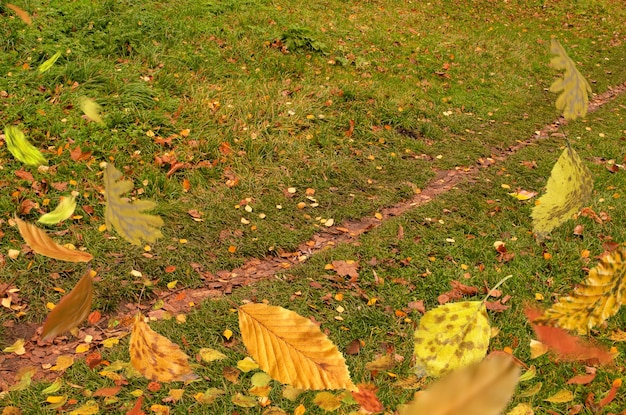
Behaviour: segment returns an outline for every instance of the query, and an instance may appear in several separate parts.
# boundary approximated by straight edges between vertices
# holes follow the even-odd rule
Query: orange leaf
[[[64,296],[59,303],[49,314],[44,324],[41,337],[43,341],[54,337],[79,325],[82,321],[86,319],[91,308],[93,293],[92,271],[88,270],[75,286],[70,293]]]
[[[376,395],[378,389],[375,385],[371,384],[358,384],[358,391],[353,391],[352,396],[357,402],[361,407],[361,409],[368,412],[375,413],[381,412],[385,409],[382,404]]]
[[[145,415],[145,411],[142,411],[141,407],[143,403],[143,396],[140,396],[137,400],[134,406],[130,410],[126,412],[126,415]]]
[[[618,378],[613,381],[612,386],[606,397],[605,397],[599,402],[598,406],[601,408],[607,405],[612,402],[616,395],[617,391],[621,386],[622,382],[621,378]]]
[[[45,232],[34,225],[28,223],[14,216],[20,233],[27,244],[37,253],[49,257],[60,260],[72,262],[88,262],[92,260],[93,256],[86,252],[72,250],[58,244],[51,239]]]
[[[112,387],[104,387],[99,389],[94,392],[92,396],[95,397],[111,397],[117,395],[120,391],[122,387],[123,386],[114,386]]]
[[[5,3],[5,6],[13,11],[25,24],[30,25],[32,24],[32,20],[28,12],[17,6],[9,3]]]
[[[87,319],[90,324],[94,325],[98,323],[100,321],[101,317],[101,313],[97,310],[96,310],[92,312],[91,312],[88,317]]]

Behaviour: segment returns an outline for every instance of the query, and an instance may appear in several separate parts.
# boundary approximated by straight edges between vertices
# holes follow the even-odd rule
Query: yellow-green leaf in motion
[[[93,100],[89,98],[82,96],[79,100],[81,110],[82,110],[89,119],[99,124],[103,125],[105,124],[100,114],[101,106]]]
[[[565,118],[569,120],[573,120],[586,115],[588,107],[588,96],[592,91],[590,86],[586,80],[577,69],[575,64],[569,57],[563,48],[557,40],[553,38],[551,42],[550,52],[557,56],[551,59],[551,65],[557,69],[561,69],[565,70],[563,77],[556,80],[550,87],[550,91],[556,93],[563,91],[556,100],[556,108],[562,111]]]
[[[55,308],[49,313],[42,330],[42,340],[46,340],[52,338],[77,326],[88,317],[91,308],[93,296],[93,284],[92,279],[96,272],[88,270],[75,286],[72,291],[63,297]]]
[[[262,304],[247,304],[239,308],[239,322],[242,339],[248,351],[262,370],[278,381],[302,389],[316,390],[323,389],[340,389],[357,390],[351,379],[344,358],[337,348],[312,321],[284,308]]]
[[[533,221],[533,231],[536,235],[538,241],[542,241],[551,231],[569,219],[582,208],[584,204],[591,196],[593,189],[593,178],[589,169],[585,166],[575,150],[568,145],[564,150],[553,168],[546,187],[546,192],[536,203],[531,214]]]
[[[38,166],[47,164],[47,161],[40,151],[29,142],[25,137],[24,133],[16,127],[12,126],[7,126],[4,131],[5,135],[5,140],[8,149],[15,158],[27,165]]]
[[[15,377],[16,383],[9,388],[10,391],[20,391],[26,389],[30,386],[32,382],[32,378],[37,372],[37,367],[29,366],[24,366],[17,370]]]
[[[533,322],[545,325],[557,326],[567,330],[577,331],[581,335],[587,334],[590,329],[602,323],[608,318],[614,315],[619,311],[620,307],[626,300],[626,248],[620,247],[613,252],[602,257],[598,265],[590,270],[587,278],[582,284],[575,287],[572,295],[560,297],[558,302],[554,304],[540,317]]]
[[[45,72],[51,68],[61,55],[61,51],[57,51],[52,57],[41,64],[38,69],[39,73],[41,74]]]
[[[67,196],[61,196],[60,201],[56,208],[52,211],[41,216],[38,220],[38,222],[44,224],[53,225],[63,221],[69,218],[73,214],[76,207],[76,198],[72,195]]]
[[[398,415],[497,415],[501,413],[513,395],[519,377],[519,368],[511,357],[504,355],[494,355],[477,364],[454,371],[431,385],[424,391],[418,392],[413,400],[408,405],[401,405],[398,409]]]
[[[488,347],[491,331],[484,303],[480,301],[464,301],[466,302],[448,303],[429,311],[422,316],[418,327],[414,334],[416,365],[417,375],[424,374],[437,377],[449,371],[475,363],[484,358]]]
[[[48,394],[52,394],[58,392],[63,384],[63,381],[61,377],[57,377],[53,383],[49,386],[40,392],[45,395]]]
[[[131,181],[122,179],[122,173],[117,170],[110,162],[106,167],[104,176],[105,186],[105,222],[108,230],[114,229],[125,239],[129,242],[135,245],[141,245],[141,241],[153,242],[163,235],[159,229],[163,225],[163,221],[159,216],[142,213],[142,211],[153,209],[157,204],[151,201],[137,200],[131,203],[122,198],[122,194],[132,190],[133,186]]]

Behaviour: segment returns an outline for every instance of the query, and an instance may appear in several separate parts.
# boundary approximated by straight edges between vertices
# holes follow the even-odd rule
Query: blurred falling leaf
[[[61,196],[60,201],[56,208],[52,211],[41,216],[38,220],[39,224],[40,223],[51,225],[56,224],[65,220],[72,216],[76,207],[76,198],[72,195],[68,196]]]
[[[41,74],[49,70],[55,63],[61,55],[61,51],[58,51],[50,58],[41,64],[38,69],[39,74]]]
[[[345,389],[354,390],[355,386],[351,380],[344,358],[337,348],[320,330],[312,321],[284,308],[262,304],[248,304],[239,308],[239,320],[242,339],[248,351],[263,370],[275,379],[301,389]]]
[[[30,25],[32,24],[32,20],[28,12],[17,6],[9,3],[5,3],[4,6],[5,6],[13,11],[25,24]]]
[[[71,292],[64,296],[56,307],[49,313],[43,326],[41,337],[43,341],[50,339],[77,326],[86,319],[89,314],[91,308],[93,296],[93,284],[92,279],[96,272],[88,270],[74,287]]]
[[[573,120],[579,117],[584,117],[587,112],[589,99],[587,95],[592,93],[592,89],[586,80],[577,69],[575,64],[569,57],[564,49],[556,39],[552,37],[550,50],[552,54],[557,55],[550,62],[552,67],[565,70],[563,77],[556,80],[550,87],[550,91],[557,93],[563,91],[556,100],[556,108],[562,111],[565,118],[569,120]]]
[[[4,131],[7,148],[16,159],[27,165],[38,166],[47,164],[47,161],[40,151],[35,147],[26,139],[24,133],[16,127],[12,126],[7,126]]]
[[[145,323],[141,314],[138,314],[135,318],[130,340],[130,353],[132,366],[145,377],[150,380],[154,380],[162,382],[183,381],[190,381],[197,378],[188,363],[188,356],[181,350],[179,346],[154,331]]]
[[[52,258],[65,261],[74,262],[88,262],[92,260],[93,256],[86,252],[69,249],[54,242],[45,232],[34,225],[23,221],[15,216],[14,219],[17,224],[20,233],[25,241],[36,253]]]
[[[340,398],[336,395],[332,393],[328,392],[318,392],[313,399],[313,403],[326,411],[334,411],[341,407],[342,402]]]
[[[621,305],[626,299],[626,248],[621,247],[616,250],[602,257],[598,265],[590,270],[588,276],[584,282],[576,287],[572,295],[560,297],[558,302],[545,311],[542,316],[535,320],[537,324],[558,326],[564,329],[576,331],[582,335],[587,334],[590,329],[602,323],[608,318],[616,314],[619,310]]]
[[[163,220],[159,216],[142,213],[142,211],[153,209],[157,204],[151,201],[135,200],[132,204],[122,198],[121,195],[133,189],[133,183],[122,178],[122,173],[117,170],[110,162],[106,167],[104,176],[105,186],[105,220],[107,229],[111,230],[113,226],[117,232],[126,240],[135,245],[141,245],[141,241],[153,242],[162,235],[159,229],[163,224]]]
[[[537,236],[537,241],[542,241],[548,233],[569,219],[582,208],[584,204],[591,196],[593,189],[593,178],[589,169],[585,166],[575,150],[568,145],[564,150],[553,168],[546,187],[546,192],[536,203],[531,214],[533,221],[533,231]]]
[[[93,121],[101,125],[105,124],[100,114],[101,106],[93,100],[82,95],[79,99],[79,104],[81,109],[88,118]]]
[[[425,391],[419,392],[409,404],[399,406],[398,411],[399,415],[499,415],[511,398],[518,382],[519,368],[510,356],[500,354],[488,358],[479,363],[453,371],[445,377],[430,385]]]
[[[8,353],[14,353],[18,355],[22,355],[26,352],[24,347],[25,341],[24,339],[17,339],[12,345],[7,347],[3,349],[3,352]]]
[[[62,378],[58,376],[55,380],[51,385],[41,391],[42,394],[52,394],[58,392],[63,384]]]
[[[449,303],[438,307],[425,313],[420,320],[420,324],[414,334],[416,369],[418,373],[424,372],[430,376],[439,376],[451,370],[472,364],[479,361],[485,356],[489,342],[491,331],[484,303],[479,301],[464,301],[466,302]]]
[[[572,401],[574,398],[574,396],[572,392],[568,390],[562,389],[564,390],[561,390],[555,394],[544,400],[545,401],[553,403],[564,403]]]

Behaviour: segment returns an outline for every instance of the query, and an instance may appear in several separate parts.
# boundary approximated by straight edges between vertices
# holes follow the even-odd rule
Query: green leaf
[[[558,56],[551,59],[551,65],[556,68],[565,70],[563,77],[556,80],[550,87],[550,91],[556,93],[563,91],[556,100],[556,108],[562,111],[565,118],[569,120],[573,120],[586,115],[588,107],[588,96],[592,91],[590,86],[586,80],[577,69],[574,62],[570,59],[564,49],[557,40],[552,38],[550,52]]]
[[[38,220],[39,223],[51,225],[56,224],[67,219],[71,217],[76,207],[76,200],[75,196],[72,195],[68,196],[61,196],[60,201],[56,208],[52,211],[48,213],[41,216]]]
[[[121,198],[122,194],[132,190],[133,186],[132,182],[127,180],[122,179],[122,173],[117,170],[110,162],[106,167],[104,176],[105,186],[105,222],[108,230],[114,229],[126,240],[135,245],[141,245],[141,241],[153,242],[162,235],[159,229],[164,223],[162,219],[158,216],[141,213],[143,211],[152,209],[156,206],[156,202],[137,200],[131,203]]]
[[[51,68],[61,55],[61,51],[57,51],[51,58],[47,60],[39,66],[38,70],[40,75],[41,74],[45,72]]]
[[[593,179],[590,171],[584,164],[574,149],[568,145],[563,152],[554,166],[547,183],[546,192],[536,203],[531,214],[533,221],[533,231],[536,235],[538,241],[542,241],[548,233],[572,217],[572,215],[578,212],[584,204],[591,196],[593,189]]]
[[[28,165],[37,166],[47,164],[47,162],[45,158],[38,149],[28,142],[23,132],[16,127],[12,126],[7,126],[5,129],[5,139],[8,149],[14,157],[23,163]]]
[[[89,119],[99,124],[103,125],[105,124],[100,114],[101,106],[93,100],[89,98],[85,97],[80,97],[79,102],[81,109]]]

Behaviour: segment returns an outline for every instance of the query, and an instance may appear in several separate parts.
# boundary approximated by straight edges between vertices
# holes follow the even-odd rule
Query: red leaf
[[[496,312],[502,312],[510,308],[510,306],[505,305],[498,301],[489,302],[491,301],[485,301],[485,305],[488,310]]]
[[[371,384],[358,384],[358,391],[353,391],[352,394],[353,397],[361,407],[362,410],[373,413],[378,413],[383,411],[384,407],[376,395],[378,389],[375,385]]]
[[[596,368],[587,366],[586,369],[587,374],[583,375],[577,375],[571,378],[567,381],[567,384],[577,384],[582,385],[587,384],[593,381],[596,375]]]
[[[622,382],[621,378],[618,378],[613,381],[612,386],[606,397],[601,400],[598,405],[600,409],[601,408],[607,405],[611,402],[612,402],[616,395],[617,391],[621,386]]]
[[[94,325],[98,323],[99,322],[101,318],[101,313],[97,310],[95,310],[89,314],[87,320],[90,324]]]
[[[95,391],[92,396],[95,397],[111,397],[117,395],[120,391],[122,387],[120,386],[115,386],[113,387],[107,387],[101,388]]]
[[[92,369],[101,364],[103,360],[101,355],[100,352],[96,351],[86,356],[86,363],[89,368]]]
[[[567,361],[598,361],[602,364],[607,364],[613,360],[615,356],[608,350],[600,346],[591,343],[569,333],[562,328],[531,324],[539,341],[543,343],[560,359]],[[526,316],[531,323],[536,319],[543,314],[541,310],[527,306],[524,311]]]
[[[137,400],[133,408],[126,412],[126,415],[145,415],[145,412],[142,411],[141,408],[143,401],[143,396],[140,396]]]

